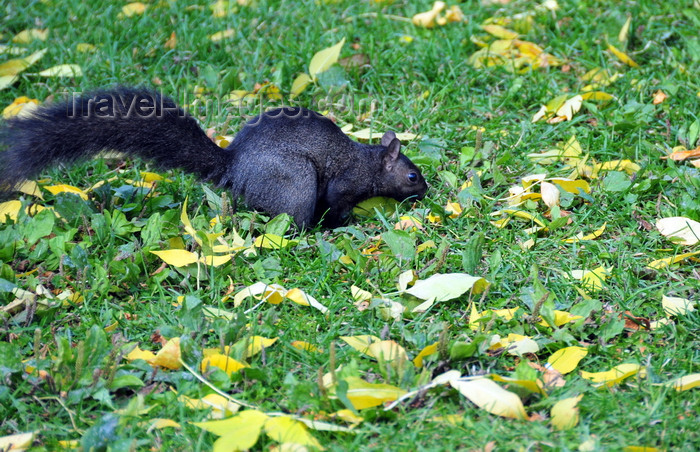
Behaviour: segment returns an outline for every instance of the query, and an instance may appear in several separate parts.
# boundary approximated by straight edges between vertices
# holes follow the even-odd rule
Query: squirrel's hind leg
[[[295,222],[299,228],[307,228],[315,226],[314,216],[317,199],[317,177],[316,170],[310,161],[303,161],[271,162],[267,165],[258,166],[256,180],[265,180],[264,184],[260,183],[255,187],[246,186],[245,199],[249,207],[263,211],[275,216],[282,213],[286,213],[293,217]]]

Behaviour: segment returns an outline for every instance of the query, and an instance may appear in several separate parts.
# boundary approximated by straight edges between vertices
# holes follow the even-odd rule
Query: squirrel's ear
[[[394,138],[386,147],[385,153],[383,157],[383,162],[385,169],[389,171],[393,169],[393,166],[398,159],[399,155],[400,145],[400,140]]]
[[[381,145],[387,148],[390,144],[396,137],[395,133],[392,131],[387,131],[382,137],[381,141]]]

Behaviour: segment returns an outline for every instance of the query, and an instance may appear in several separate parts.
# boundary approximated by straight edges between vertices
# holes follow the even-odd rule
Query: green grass
[[[84,202],[74,195],[44,193],[44,202],[25,195],[23,200],[53,207],[62,219],[45,213],[0,225],[0,303],[15,301],[13,286],[36,294],[39,284],[57,294],[68,288],[84,297],[82,303],[49,303],[41,296],[4,315],[0,324],[0,436],[36,430],[35,450],[56,450],[60,441],[77,440],[99,449],[102,436],[112,449],[209,450],[217,437],[189,424],[206,419],[206,411],[189,410],[176,396],[202,397],[212,391],[185,371],[154,370],[143,361],[126,362],[122,351],[128,343],[159,351],[158,337],[181,337],[184,361],[196,364],[202,349],[229,345],[250,336],[280,337],[276,344],[248,360],[253,370],[229,378],[220,371],[206,375],[216,387],[267,412],[283,412],[313,419],[346,407],[322,392],[316,381],[332,364],[358,368],[362,378],[410,389],[451,368],[469,376],[490,373],[508,376],[524,361],[542,364],[562,346],[587,345],[589,353],[548,397],[522,394],[529,421],[504,419],[477,407],[448,386],[429,390],[389,411],[374,407],[359,412],[365,420],[352,433],[312,432],[328,450],[474,450],[494,442],[498,450],[577,450],[583,443],[601,451],[641,445],[674,451],[699,448],[697,389],[681,392],[659,384],[700,370],[698,313],[677,316],[670,325],[651,330],[625,328],[620,319],[626,313],[651,321],[663,319],[662,294],[698,301],[700,265],[692,259],[658,271],[646,269],[650,261],[699,249],[677,245],[642,225],[673,215],[700,220],[700,174],[691,164],[660,159],[676,145],[692,148],[693,124],[700,124],[700,7],[689,2],[562,0],[556,14],[535,11],[536,2],[515,0],[504,6],[483,6],[481,1],[459,4],[468,21],[427,30],[384,15],[409,17],[432,6],[430,2],[314,1],[278,2],[259,0],[251,7],[236,7],[224,18],[214,18],[208,5],[191,2],[152,2],[144,15],[117,20],[122,1],[46,1],[3,4],[2,44],[24,28],[49,28],[48,40],[25,45],[24,55],[48,47],[46,55],[0,95],[0,107],[23,95],[42,100],[52,95],[117,84],[155,86],[181,100],[202,86],[204,100],[214,100],[237,88],[249,91],[266,80],[286,91],[316,52],[346,38],[341,58],[364,53],[371,63],[359,69],[334,69],[299,97],[304,105],[326,111],[341,125],[414,132],[423,136],[404,149],[420,165],[431,186],[426,200],[392,213],[361,218],[345,229],[286,233],[300,244],[283,250],[261,249],[255,256],[236,255],[231,263],[215,268],[158,270],[162,262],[148,251],[170,248],[168,240],[183,236],[189,249],[197,250],[179,222],[182,203],[189,198],[188,214],[196,230],[208,230],[209,219],[222,214],[221,232],[234,230],[249,240],[269,230],[268,217],[239,206],[234,216],[220,210],[219,191],[175,170],[150,194],[129,184],[150,167],[143,161],[96,160],[46,172],[42,177],[83,188],[108,180]],[[574,135],[594,161],[630,159],[642,168],[635,176],[608,172],[591,181],[590,197],[563,200],[573,222],[532,236],[524,230],[535,224],[515,219],[503,229],[492,226],[490,213],[504,207],[499,200],[527,174],[569,175],[561,163],[536,165],[526,155],[551,149]],[[359,312],[349,292],[352,284],[395,301],[397,275],[413,268],[424,279],[434,273],[468,272],[492,283],[487,296],[469,295],[437,304],[424,315],[386,321],[375,307]],[[469,37],[486,35],[479,26],[490,17],[510,17],[532,12],[533,26],[522,38],[536,43],[568,65],[513,74],[500,67],[474,69],[467,60],[478,48]],[[561,94],[577,94],[585,84],[580,76],[598,66],[624,75],[603,90],[617,98],[608,104],[587,101],[573,119],[553,125],[530,121],[540,105]],[[371,334],[399,342],[412,357],[443,334],[446,353],[428,358],[425,369],[388,370],[345,345],[340,336]],[[469,328],[470,302],[480,310],[521,307],[528,315],[546,290],[555,309],[587,313],[587,319],[552,330],[531,325],[521,318],[488,320],[478,333]],[[250,298],[238,308],[222,300],[231,285],[235,291],[259,281],[304,289],[331,310],[327,315],[289,302],[259,305]],[[412,248],[431,239],[437,246],[400,260],[385,243],[377,256],[361,255],[404,214],[423,215],[433,211],[443,221],[399,236]],[[532,335],[542,350],[522,358],[490,351],[484,343],[468,357],[448,358],[455,343],[510,333]],[[600,372],[622,363],[640,363],[648,375],[604,390],[595,389],[578,371]],[[578,426],[556,432],[547,420],[553,403],[582,393]],[[603,289],[585,300],[579,282],[562,274],[600,266],[614,268]],[[233,135],[244,121],[224,110],[205,112],[195,107],[191,112],[218,134]],[[361,112],[318,101],[331,94],[376,102],[370,119],[362,123]],[[82,78],[43,78],[36,72],[67,62],[82,66]],[[599,228],[606,221],[606,231],[596,240],[567,244],[560,240]],[[640,67],[627,67],[607,51],[606,39],[631,56]],[[201,310],[206,305],[236,313],[234,320],[210,320]],[[176,420],[183,428],[146,431],[154,417]],[[441,207],[458,199],[465,211],[459,218],[447,219]],[[633,19],[626,48],[616,38],[629,14]],[[311,342],[324,352],[300,351],[290,346],[295,339]],[[207,36],[230,27],[234,37],[214,44]],[[461,191],[460,184],[479,171],[480,185]],[[126,375],[139,379],[144,386],[113,385]],[[652,105],[653,94],[660,89],[670,95],[661,105]],[[453,413],[462,417],[455,425],[433,420]],[[254,448],[265,450],[278,443],[263,436]],[[77,52],[77,43],[95,44],[95,53]],[[175,49],[163,47],[173,31],[178,39]],[[541,204],[528,206],[533,213],[546,214]],[[23,360],[46,373],[27,372]],[[526,251],[520,245],[532,237],[536,244]],[[189,297],[184,306],[173,307],[180,295]],[[341,255],[352,256],[353,265],[338,261]]]

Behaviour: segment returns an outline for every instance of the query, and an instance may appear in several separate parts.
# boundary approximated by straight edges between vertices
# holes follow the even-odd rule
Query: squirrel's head
[[[400,153],[400,141],[392,131],[388,131],[383,136],[381,140],[381,144],[383,148],[382,155],[382,177],[380,177],[380,195],[389,196],[400,201],[410,198],[422,199],[427,191],[427,184],[422,174],[415,164],[407,157]]]

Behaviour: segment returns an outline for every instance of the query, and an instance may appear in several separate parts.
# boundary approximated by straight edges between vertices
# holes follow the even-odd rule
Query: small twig
[[[353,20],[359,18],[376,18],[381,17],[392,20],[409,23],[413,23],[411,19],[406,17],[394,15],[385,14],[381,14],[376,12],[369,12],[360,14],[350,17],[344,19],[345,24]]]
[[[479,302],[479,306],[483,306],[482,305],[486,297],[490,291],[491,285],[488,285],[485,289],[480,298]]]
[[[195,377],[215,392],[225,398],[232,402],[250,409],[258,409],[258,407],[254,405],[238,400],[232,397],[228,394],[222,391],[218,388],[209,382],[201,375],[195,371],[180,358],[179,361],[182,366]]]
[[[521,142],[525,134],[525,127],[523,127],[521,131],[521,133],[518,139],[515,144],[510,148],[513,149],[514,149],[518,147],[518,146]]]
[[[72,425],[74,430],[78,433],[82,434],[84,432],[78,428],[75,422],[74,418],[74,414],[63,402],[59,397],[55,396],[47,396],[45,397],[37,397],[36,400],[54,400],[58,402],[64,409],[68,414]]]
[[[265,303],[266,303],[266,299],[264,299],[257,304],[244,312],[245,315],[249,314],[254,311],[260,306]]]

